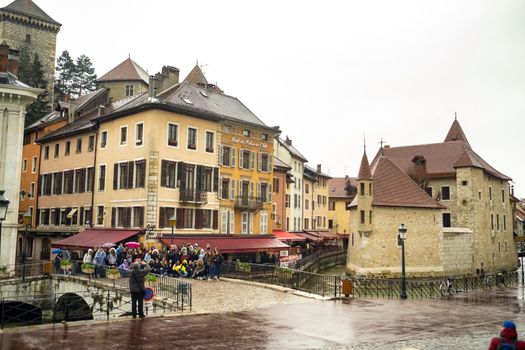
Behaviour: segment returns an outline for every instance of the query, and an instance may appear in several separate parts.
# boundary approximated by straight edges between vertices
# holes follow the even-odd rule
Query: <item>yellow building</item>
[[[304,185],[305,183],[304,193],[305,201],[308,194],[311,193],[309,206],[305,203],[304,210],[305,219],[308,211],[311,218],[310,222],[311,222],[310,228],[306,227],[306,220],[304,228],[306,230],[328,230],[328,224],[329,190],[328,183],[331,178],[330,176],[322,172],[321,164],[318,164],[316,170],[305,165],[304,176]],[[307,182],[308,177],[312,183],[308,183],[311,187],[309,190],[306,186]]]
[[[264,124],[245,107],[241,112],[246,123],[241,123],[230,120],[221,122],[219,127],[220,147],[219,161],[221,172],[219,190],[221,201],[221,218],[220,233],[249,234],[270,234],[272,230],[271,215],[272,211],[273,177],[273,139],[278,135],[279,131]],[[237,100],[230,97],[225,97],[230,99]]]
[[[350,221],[349,206],[356,194],[356,178],[345,176],[347,177],[333,178],[328,180],[328,229],[333,233],[348,235],[350,231]]]

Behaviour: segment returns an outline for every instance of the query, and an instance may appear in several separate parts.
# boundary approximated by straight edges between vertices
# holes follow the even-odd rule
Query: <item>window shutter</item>
[[[262,187],[260,182],[257,182],[257,193],[254,195],[257,197],[262,197],[261,188]]]
[[[222,210],[221,213],[221,228],[220,232],[223,233],[227,233],[228,227],[228,213],[226,210]]]
[[[133,178],[134,172],[134,163],[133,161],[129,161],[127,165],[127,188],[130,189],[134,187],[133,180],[135,179]]]
[[[85,192],[86,178],[86,169],[84,168],[80,170],[80,186],[79,191],[80,193],[84,193]]]
[[[217,230],[218,228],[218,210],[213,210],[212,213],[212,228],[213,230]]]
[[[252,182],[250,182],[250,191],[249,196],[253,198],[254,196],[254,183]]]
[[[268,170],[269,172],[273,172],[273,157],[270,153],[268,156]]]
[[[253,234],[253,229],[254,217],[254,213],[252,212],[250,213],[249,214],[248,229],[248,233],[251,234]]]
[[[272,198],[273,192],[272,188],[273,186],[272,184],[268,184],[267,190],[268,194],[267,196],[269,204],[270,203],[272,203]]]
[[[176,217],[177,221],[176,226],[178,228],[183,228],[184,226],[184,209],[182,208],[177,208],[176,211]]]
[[[261,171],[262,167],[262,153],[260,152],[256,153],[258,154],[258,171]]]
[[[140,179],[140,187],[144,188],[145,186],[145,176],[146,166],[146,162],[145,160],[140,162],[141,163],[139,179]]]
[[[236,180],[232,179],[230,181],[230,199],[233,200],[235,199],[235,181]]]
[[[186,173],[185,175],[186,169],[185,164],[186,163],[180,162],[176,165],[178,165],[178,172],[179,186],[181,189],[185,189],[186,187]]]
[[[127,228],[129,228],[131,225],[131,207],[127,207],[125,210],[125,214],[126,213],[124,226]]]
[[[58,187],[58,194],[62,194],[63,192],[63,184],[64,172],[59,172],[58,174],[59,178]]]
[[[79,224],[81,226],[83,226],[84,222],[84,208],[82,207],[80,207]]]
[[[161,163],[161,185],[162,187],[166,187],[166,179],[168,170],[167,169],[167,164],[166,160],[162,160]]]
[[[39,197],[42,193],[42,185],[43,187],[42,175],[39,175],[38,179],[37,194]]]
[[[37,209],[36,212],[36,226],[39,226],[40,224],[40,209]]]
[[[243,181],[241,180],[239,180],[238,187],[238,191],[237,195],[240,197],[242,196],[246,196],[249,194],[244,194],[242,190],[242,185]]]
[[[116,190],[118,189],[118,173],[119,167],[118,163],[115,163],[114,165],[113,182],[113,189]]]
[[[254,164],[255,162],[255,152],[250,151],[250,170],[254,170],[255,168]]]
[[[223,156],[224,152],[223,149],[223,145],[221,145],[219,149],[220,150],[219,155],[219,165],[223,165]]]
[[[220,178],[220,181],[218,185],[218,198],[224,199],[226,199],[222,197],[222,178]]]
[[[229,231],[232,235],[234,232],[234,211],[229,211],[230,223],[229,221],[230,225],[230,231]]]
[[[243,161],[244,153],[242,149],[240,149],[239,152],[239,168],[243,168]]]
[[[202,190],[204,190],[204,183],[203,178],[205,173],[203,170],[203,166],[201,165],[197,165],[196,170],[196,179],[197,177],[196,185],[196,189],[197,191]]]
[[[230,149],[231,157],[231,164],[229,164],[233,167],[235,166],[236,154],[236,149],[235,147],[231,147]]]
[[[159,210],[159,228],[163,228],[166,227],[165,224],[165,209],[164,207],[160,207]]]
[[[195,212],[195,229],[202,229],[203,227],[202,221],[203,217],[203,210],[201,209],[196,209]]]
[[[212,191],[215,192],[219,191],[218,190],[219,184],[219,168],[213,168],[213,187]]]

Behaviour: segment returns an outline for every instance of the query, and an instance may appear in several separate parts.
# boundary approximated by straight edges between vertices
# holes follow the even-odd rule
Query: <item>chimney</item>
[[[69,103],[70,101],[70,96],[69,94],[65,94],[64,97],[64,101],[65,103]]]
[[[155,98],[156,96],[157,84],[157,80],[155,75],[151,75],[149,78],[149,97],[151,98]]]
[[[290,137],[286,136],[285,143],[290,146],[292,146],[292,140],[288,138]]]
[[[317,173],[321,173],[322,171],[321,172],[322,167],[321,169],[321,164],[317,164]]]
[[[6,42],[7,41],[5,41],[0,44],[0,72],[2,73],[6,73],[8,72],[9,62],[9,47]]]
[[[105,110],[105,106],[103,105],[99,105],[98,108],[98,116],[100,116],[104,114]]]
[[[10,73],[17,77],[18,77],[19,69],[20,52],[16,49],[9,49],[8,56],[8,69]]]
[[[390,145],[386,145],[386,144],[382,147],[385,149],[389,149],[390,147]]]
[[[179,81],[179,69],[175,67],[171,66],[163,66],[162,69],[160,86],[162,91],[178,83]]]

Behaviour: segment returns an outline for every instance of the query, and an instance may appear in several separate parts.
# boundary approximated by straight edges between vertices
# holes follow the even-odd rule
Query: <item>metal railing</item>
[[[302,259],[290,263],[289,267],[295,269],[300,270],[304,270],[309,267],[316,262],[327,257],[328,257],[340,254],[344,254],[344,251],[342,247],[331,247],[333,248],[324,249],[316,252]]]
[[[180,201],[185,202],[189,202],[206,203],[207,201],[207,192],[201,190],[189,188],[181,188],[180,191]]]
[[[259,210],[263,208],[263,202],[262,197],[246,196],[236,196],[234,205],[236,209],[251,210]]]

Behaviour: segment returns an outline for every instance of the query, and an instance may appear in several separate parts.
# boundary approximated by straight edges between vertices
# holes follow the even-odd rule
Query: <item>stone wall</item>
[[[60,28],[58,25],[54,25],[43,21],[32,19],[26,16],[20,15],[11,15],[0,17],[0,42],[6,41],[9,46],[18,49],[27,53],[31,62],[37,52],[43,65],[45,77],[48,83],[48,90],[52,98],[53,94],[53,89],[55,69],[56,41],[56,36]]]
[[[106,87],[110,89],[109,97],[110,101],[117,101],[122,99],[127,98],[126,93],[126,85],[133,85],[133,95],[141,94],[149,90],[148,85],[142,81],[112,81],[110,82],[98,82],[96,85],[98,89],[104,87]]]
[[[474,257],[474,239],[472,231],[465,229],[443,228],[443,267],[446,272],[452,275],[467,274],[472,272]]]

